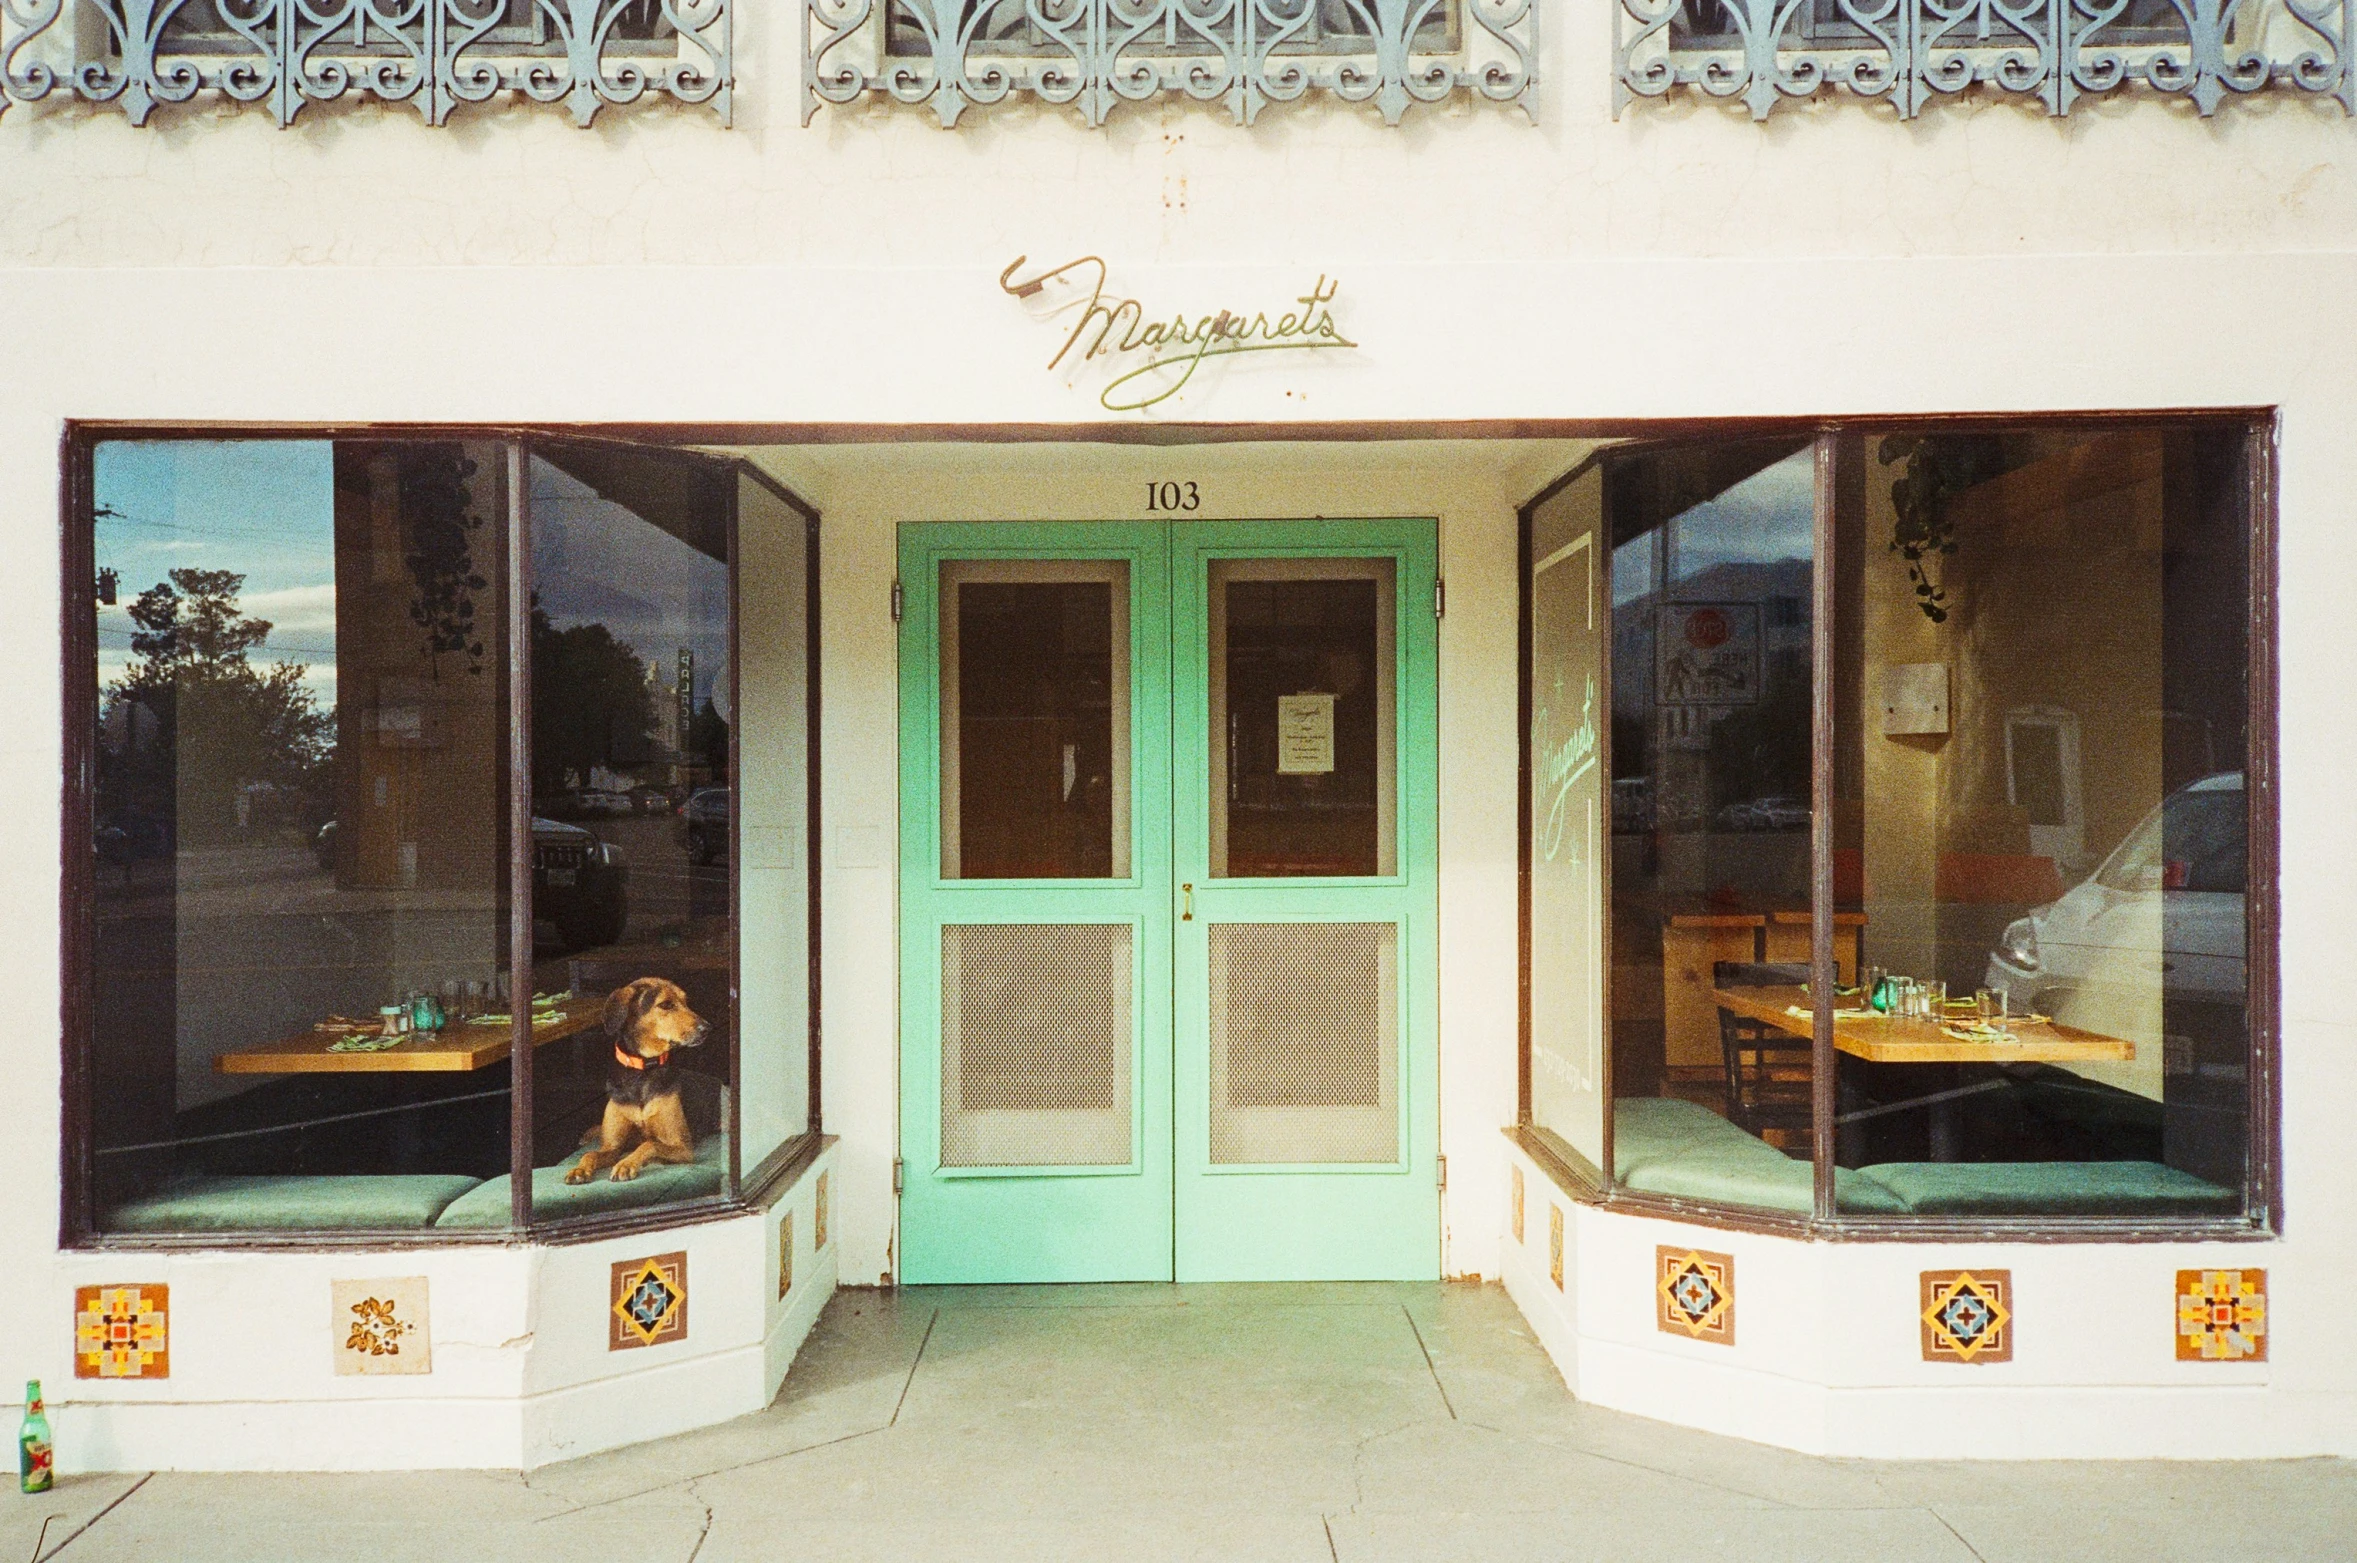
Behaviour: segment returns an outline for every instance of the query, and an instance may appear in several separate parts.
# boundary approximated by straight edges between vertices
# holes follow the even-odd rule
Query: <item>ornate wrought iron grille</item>
[[[2231,95],[2276,88],[2335,99],[2357,114],[2357,80],[2349,61],[2357,0],[1616,0],[1614,18],[1617,110],[1639,97],[1662,97],[1683,86],[1715,98],[1738,99],[1760,120],[1784,100],[1838,89],[1891,102],[1901,118],[1912,118],[1933,101],[1976,87],[2040,101],[2050,115],[2068,114],[2080,99],[2132,86],[2185,97],[2206,117]]]
[[[1119,104],[1168,95],[1225,104],[1239,123],[1250,123],[1264,106],[1316,91],[1346,102],[1373,102],[1387,123],[1397,124],[1413,104],[1437,102],[1460,90],[1536,112],[1539,0],[804,0],[803,96],[805,124],[824,103],[848,104],[870,93],[933,106],[943,126],[953,126],[968,105],[990,105],[1020,93],[1045,103],[1076,105],[1087,124],[1099,127]]]
[[[565,104],[583,127],[604,107],[655,97],[710,106],[727,122],[733,81],[730,0],[0,0],[0,109],[58,94],[120,107],[134,124],[146,124],[156,105],[182,103],[208,92],[234,103],[264,103],[281,125],[291,124],[307,105],[357,96],[410,104],[431,124],[443,125],[457,106],[488,102],[506,93],[533,102]]]

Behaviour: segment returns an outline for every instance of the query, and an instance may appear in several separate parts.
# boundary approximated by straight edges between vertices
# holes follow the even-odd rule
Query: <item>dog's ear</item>
[[[618,1040],[646,1006],[647,996],[642,982],[635,981],[615,990],[609,995],[602,1012],[603,1028],[609,1038]]]

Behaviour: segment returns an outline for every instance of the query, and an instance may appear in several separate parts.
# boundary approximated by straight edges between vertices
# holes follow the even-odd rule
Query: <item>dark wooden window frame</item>
[[[1569,1198],[1615,1211],[1766,1234],[1835,1241],[1920,1242],[1965,1240],[2116,1243],[2274,1240],[2285,1222],[2279,1156],[2280,1086],[2277,527],[2275,463],[2280,421],[2274,409],[1889,417],[1686,424],[1599,450],[1520,506],[1518,520],[1519,980],[1517,1121],[1507,1135]],[[1844,437],[1900,432],[2109,432],[2129,428],[2202,429],[2242,436],[2246,469],[2250,727],[2244,763],[2249,862],[2245,925],[2248,1051],[2247,1168],[2241,1215],[2227,1217],[1922,1217],[1844,1213],[1835,1206],[1832,1013],[1820,1008],[1814,1022],[1813,1210],[1806,1216],[1628,1190],[1612,1179],[1612,1048],[1608,1026],[1601,1071],[1606,1102],[1601,1169],[1532,1118],[1530,987],[1531,934],[1530,807],[1532,679],[1531,544],[1534,512],[1568,485],[1617,460],[1689,446],[1784,435],[1813,442],[1815,461],[1813,595],[1812,826],[1812,983],[1825,991],[1834,984],[1833,812],[1835,487],[1837,443]],[[1610,776],[1610,733],[1606,723],[1603,763]],[[1606,894],[1606,948],[1610,949],[1610,893]]]
[[[731,695],[738,668],[738,483],[749,480],[785,504],[804,524],[806,675],[807,840],[821,839],[820,516],[817,510],[748,461],[683,450],[681,439],[634,439],[608,431],[556,426],[135,424],[76,420],[62,437],[60,494],[62,777],[60,863],[61,1178],[59,1247],[84,1250],[428,1248],[578,1243],[736,1216],[765,1208],[829,1143],[821,1121],[820,854],[805,855],[808,947],[807,1127],[747,1170],[741,1167],[742,1036],[731,1050],[728,1165],[722,1195],[583,1218],[534,1221],[530,1210],[532,1061],[528,1019],[519,1005],[511,1057],[510,1176],[514,1199],[509,1227],[488,1233],[423,1230],[156,1234],[101,1232],[93,1202],[95,1135],[91,1047],[94,1018],[95,863],[93,857],[96,685],[94,459],[98,444],[117,441],[470,440],[500,445],[508,503],[501,530],[509,581],[506,696],[511,710],[529,710],[530,539],[525,464],[536,447],[597,446],[658,462],[695,463],[727,483]],[[530,721],[515,720],[507,758],[510,977],[522,992],[530,988],[531,882]],[[738,992],[736,917],[739,812],[731,809],[731,995]],[[736,787],[737,746],[732,745],[729,784]]]

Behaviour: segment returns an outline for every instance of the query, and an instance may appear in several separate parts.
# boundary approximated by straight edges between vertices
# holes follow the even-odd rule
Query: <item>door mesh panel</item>
[[[1214,1164],[1389,1163],[1398,1160],[1397,1063],[1397,930],[1393,924],[1215,924],[1210,927],[1210,1159]]]
[[[948,1166],[1126,1165],[1132,1160],[1132,929],[1122,924],[1046,924],[1042,925],[949,925],[942,928],[941,1165]]]

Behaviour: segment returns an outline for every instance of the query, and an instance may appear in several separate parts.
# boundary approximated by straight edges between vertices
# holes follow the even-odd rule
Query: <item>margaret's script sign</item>
[[[1019,279],[1029,257],[1019,256],[1000,276],[1001,289],[1020,299],[1035,298],[1059,282],[1073,291],[1065,308],[1078,307],[1080,314],[1047,367],[1083,366],[1102,355],[1117,372],[1100,393],[1100,404],[1110,411],[1135,411],[1154,406],[1182,391],[1205,360],[1245,353],[1347,349],[1357,345],[1338,331],[1329,307],[1340,287],[1321,274],[1309,293],[1291,301],[1299,308],[1281,312],[1273,323],[1265,312],[1245,313],[1225,308],[1191,318],[1183,312],[1150,317],[1142,301],[1107,293],[1107,264],[1097,256],[1085,256]]]

